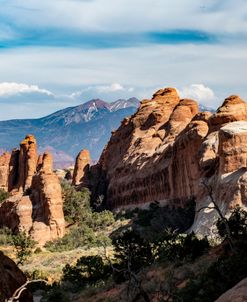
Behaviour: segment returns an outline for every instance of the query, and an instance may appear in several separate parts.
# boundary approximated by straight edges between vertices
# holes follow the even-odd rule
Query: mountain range
[[[89,149],[93,162],[98,159],[104,147],[110,138],[112,131],[117,129],[124,118],[133,114],[139,106],[140,101],[134,97],[129,99],[119,99],[111,103],[98,99],[93,99],[80,105],[63,109],[44,117],[36,119],[20,119],[0,121],[0,152],[5,150],[9,151],[19,144],[20,139],[25,137],[28,133],[35,136],[39,142],[39,152],[49,151],[53,154],[55,167],[60,168],[73,164],[75,158],[81,149]],[[207,110],[212,111],[212,109],[201,106],[200,110]]]
[[[139,105],[139,100],[135,97],[128,99],[120,99],[114,102],[109,103],[99,99],[94,99],[78,106],[66,108],[44,117],[36,119],[18,119],[14,120],[0,121],[0,150],[11,150],[16,146],[22,137],[24,138],[27,134],[33,134],[39,142],[40,152],[48,150],[52,152],[54,156],[55,167],[62,167],[74,162],[74,158],[82,148],[89,149],[93,160],[97,160],[103,149],[110,137],[112,131],[118,128],[122,119],[134,113]]]

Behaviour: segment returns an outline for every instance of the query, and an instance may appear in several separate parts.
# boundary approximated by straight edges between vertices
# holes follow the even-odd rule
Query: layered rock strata
[[[24,231],[32,235],[33,239],[42,245],[47,241],[63,237],[65,225],[63,211],[63,204],[61,188],[59,180],[57,176],[53,171],[52,157],[48,152],[38,157],[36,141],[33,136],[28,135],[20,145],[20,150],[13,150],[12,154],[5,154],[0,157],[0,171],[2,171],[0,179],[0,187],[9,192],[11,196],[5,201],[0,204],[0,226],[6,226],[10,228],[15,232]]]
[[[144,100],[135,114],[129,118],[124,119],[118,130],[112,133],[112,137],[102,153],[98,164],[90,168],[92,190],[94,198],[100,195],[104,195],[108,207],[116,209],[124,207],[141,206],[157,201],[165,205],[185,207],[192,200],[196,202],[196,215],[194,223],[191,229],[200,233],[210,233],[212,224],[217,217],[216,210],[204,208],[211,205],[211,200],[209,196],[209,189],[213,191],[213,197],[220,207],[224,214],[237,205],[246,206],[247,202],[247,166],[246,157],[247,149],[246,145],[247,125],[247,104],[237,96],[232,96],[226,99],[221,107],[213,115],[209,112],[199,112],[197,102],[189,99],[180,99],[176,90],[171,87],[157,91],[151,100]]]

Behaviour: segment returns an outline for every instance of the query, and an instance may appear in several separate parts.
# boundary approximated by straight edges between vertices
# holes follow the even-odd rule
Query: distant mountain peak
[[[76,107],[78,107],[78,111],[81,110],[85,110],[89,109],[93,107],[95,109],[109,109],[109,103],[106,102],[100,99],[93,99],[85,103],[78,106]]]
[[[121,99],[111,103],[96,98],[77,106],[65,108],[49,115],[38,119],[29,119],[6,121],[0,121],[0,153],[4,150],[10,150],[18,144],[21,137],[25,136],[29,132],[34,133],[39,142],[40,149],[44,151],[48,149],[53,153],[56,166],[63,166],[66,164],[71,165],[71,157],[74,158],[82,148],[89,148],[93,159],[97,159],[105,145],[109,139],[112,131],[118,128],[124,117],[133,115],[139,105],[139,101],[135,98],[131,98],[127,100]]]
[[[111,112],[116,111],[122,109],[128,108],[131,107],[138,108],[139,106],[140,101],[137,98],[133,97],[126,100],[127,99],[120,99],[116,101],[109,104],[109,108]]]

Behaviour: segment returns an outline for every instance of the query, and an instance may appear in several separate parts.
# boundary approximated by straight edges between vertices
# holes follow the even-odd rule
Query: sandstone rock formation
[[[247,278],[244,279],[232,288],[226,292],[215,301],[216,302],[246,302],[247,300]]]
[[[88,150],[81,150],[76,159],[73,175],[73,177],[72,184],[76,186],[80,185],[84,186],[83,185],[87,186],[89,181],[88,179],[88,175],[90,163],[90,154]]]
[[[0,156],[0,189],[2,189],[6,191],[8,190],[8,186],[9,168],[11,155],[7,152]]]
[[[0,251],[0,302],[4,302],[12,296],[16,289],[17,289],[21,286],[26,282],[26,277],[16,265],[13,261],[6,256]],[[17,301],[24,302],[31,302],[33,301],[32,296],[28,291],[24,291],[21,295],[20,299]]]
[[[36,173],[38,156],[37,152],[37,148],[36,139],[31,135],[27,135],[25,139],[21,142],[20,147],[19,161],[18,176],[18,189],[24,191],[30,188],[31,187],[32,179],[33,175]]]
[[[237,96],[232,96],[226,99],[222,106],[213,115],[209,112],[199,112],[198,106],[195,101],[187,99],[180,99],[176,90],[171,87],[157,91],[151,100],[144,100],[135,114],[129,118],[124,119],[118,130],[112,133],[112,137],[105,148],[97,165],[90,168],[91,180],[91,186],[94,198],[100,195],[104,195],[108,207],[116,209],[126,207],[147,205],[151,202],[158,201],[165,205],[185,207],[191,200],[196,202],[196,215],[194,223],[191,229],[197,232],[209,234],[213,223],[217,216],[216,210],[204,208],[212,204],[209,195],[209,187],[213,192],[213,197],[220,207],[223,213],[227,214],[231,208],[237,205],[246,206],[247,202],[247,149],[246,145],[247,125],[247,104]]]
[[[17,232],[22,230],[32,235],[35,241],[42,245],[47,241],[64,236],[64,224],[63,205],[61,188],[59,180],[57,176],[53,171],[52,157],[48,152],[38,157],[36,141],[33,136],[28,135],[20,146],[20,150],[13,150],[12,154],[5,154],[0,157],[0,186],[7,191],[9,191],[11,195],[8,199],[0,204],[0,226],[6,226]]]

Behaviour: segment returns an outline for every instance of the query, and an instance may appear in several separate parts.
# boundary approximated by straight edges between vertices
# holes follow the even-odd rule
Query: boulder
[[[15,291],[23,285],[27,281],[25,276],[22,272],[12,260],[6,256],[0,251],[0,302],[4,302],[8,299],[11,298]],[[33,299],[31,294],[27,291],[23,291],[23,292],[20,297],[19,302],[33,302]]]
[[[232,288],[219,297],[215,302],[246,302],[247,300],[247,278],[244,279]]]

